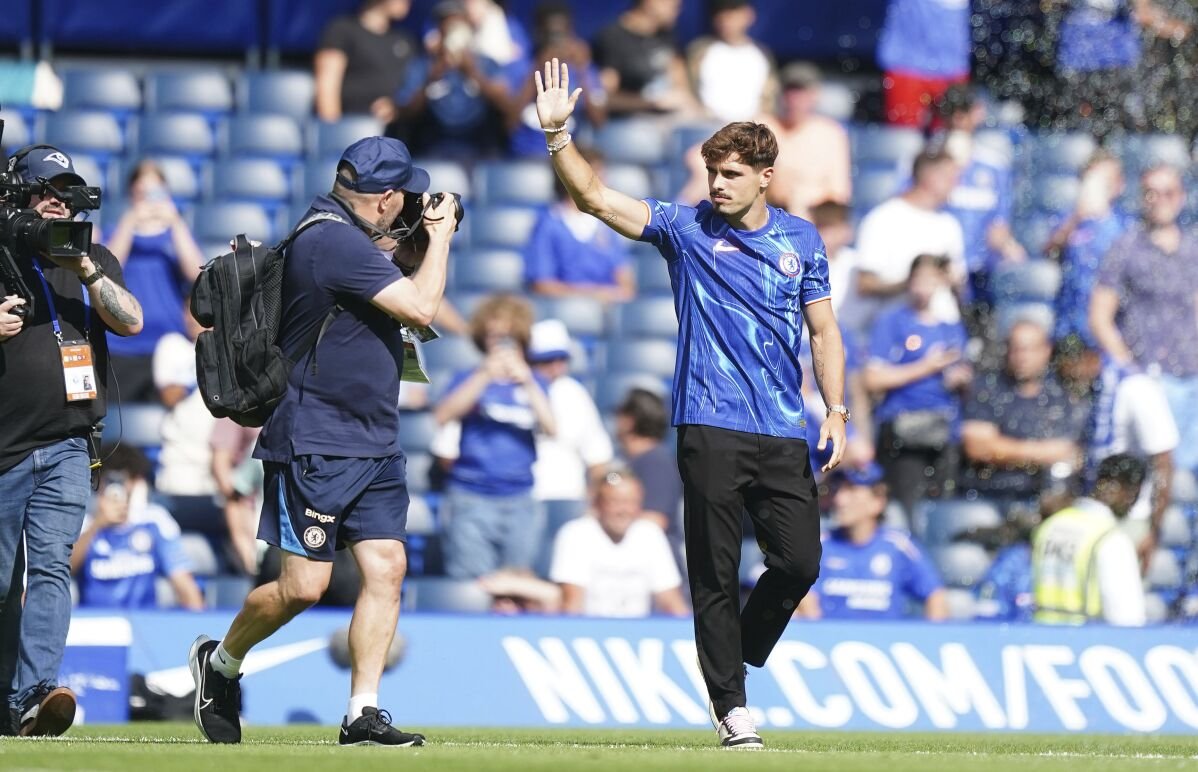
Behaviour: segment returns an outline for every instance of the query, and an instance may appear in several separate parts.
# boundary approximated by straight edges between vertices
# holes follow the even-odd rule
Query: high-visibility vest
[[[1107,515],[1077,507],[1069,507],[1054,514],[1036,529],[1032,539],[1033,594],[1036,608],[1034,619],[1038,623],[1078,625],[1104,618],[1096,563],[1098,547],[1104,538],[1118,528]]]

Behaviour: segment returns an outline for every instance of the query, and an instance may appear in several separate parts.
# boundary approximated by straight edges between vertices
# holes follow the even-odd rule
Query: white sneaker
[[[717,724],[716,729],[722,745],[725,749],[746,750],[758,750],[764,747],[763,741],[757,732],[755,724],[748,710],[743,707],[736,707],[729,711],[727,715]]]

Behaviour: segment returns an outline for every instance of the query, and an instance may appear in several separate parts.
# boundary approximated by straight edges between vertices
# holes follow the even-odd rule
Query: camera
[[[412,239],[419,238],[425,233],[420,226],[423,219],[427,212],[440,205],[446,196],[453,196],[454,202],[455,232],[459,227],[464,215],[460,194],[439,192],[416,195],[406,194],[404,204],[397,218],[397,225],[406,232],[404,239]]]
[[[14,307],[9,313],[26,318],[33,313],[34,295],[29,289],[16,262],[16,256],[44,255],[53,259],[78,260],[87,255],[91,245],[92,224],[84,221],[43,219],[30,205],[33,197],[51,195],[61,201],[73,213],[100,209],[102,197],[100,187],[71,186],[61,190],[55,187],[45,177],[33,182],[25,182],[14,170],[18,153],[0,173],[0,284],[4,295],[16,295],[26,300],[24,305]],[[3,140],[3,121],[0,119],[0,144]]]

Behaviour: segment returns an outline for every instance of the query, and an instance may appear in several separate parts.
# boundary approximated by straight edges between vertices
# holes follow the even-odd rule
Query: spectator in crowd
[[[561,612],[562,596],[561,588],[557,584],[540,578],[531,572],[512,569],[503,569],[478,579],[479,586],[492,596],[491,613],[503,615],[538,614],[557,614]]]
[[[636,289],[635,276],[626,239],[607,228],[596,219],[581,212],[561,182],[555,177],[556,203],[545,208],[536,224],[524,250],[526,283],[534,293],[552,297],[580,296],[593,298],[605,303],[622,303],[633,299]],[[602,174],[602,156],[595,150],[585,148],[580,152],[595,166],[597,174]]]
[[[259,518],[259,506],[264,474],[262,462],[252,458],[251,454],[259,434],[260,429],[240,426],[228,418],[217,420],[211,431],[209,444],[211,464],[210,471],[222,506],[233,564],[248,576],[256,576],[258,567],[258,551],[257,530]]]
[[[1105,458],[1099,466],[1091,498],[1078,498],[1073,505],[1052,515],[1034,534],[1032,542],[1033,589],[1036,609],[1034,619],[1038,623],[1078,625],[1096,621],[1119,626],[1143,626],[1146,622],[1145,598],[1133,541],[1118,525],[1139,497],[1145,474],[1144,464],[1133,456],[1118,454]]]
[[[674,450],[664,441],[670,425],[670,418],[665,402],[659,394],[644,388],[633,388],[615,411],[616,434],[622,457],[632,473],[641,483],[643,496],[642,515],[656,524],[680,545],[681,539],[680,507],[682,502],[683,490]]]
[[[857,292],[872,305],[871,319],[881,310],[899,305],[898,298],[906,289],[913,262],[918,255],[943,255],[949,258],[948,281],[933,300],[932,310],[939,321],[956,322],[960,316],[955,292],[959,292],[965,278],[964,236],[960,225],[952,215],[943,211],[957,183],[960,166],[942,147],[932,145],[913,160],[912,186],[906,191],[878,205],[862,219],[858,232]]]
[[[939,256],[921,255],[913,262],[907,284],[907,303],[877,317],[870,341],[870,355],[863,375],[867,390],[882,397],[873,414],[878,426],[877,454],[891,491],[910,517],[916,503],[925,497],[938,497],[951,489],[957,467],[962,391],[970,385],[974,373],[964,357],[967,335],[962,322],[943,322],[931,307],[937,294],[948,282],[948,259]]]
[[[1061,282],[1055,302],[1055,321],[1054,339],[1059,341],[1071,335],[1078,335],[1090,344],[1094,342],[1088,319],[1089,304],[1100,264],[1114,243],[1127,227],[1126,218],[1116,210],[1116,203],[1124,191],[1123,167],[1119,159],[1107,151],[1099,149],[1088,162],[1082,173],[1077,202],[1074,210],[1052,235],[1046,248],[1047,253],[1059,261],[1061,268]]]
[[[579,105],[581,109],[567,121],[567,129],[576,134],[580,127],[574,116],[581,116],[588,126],[601,126],[607,119],[606,95],[601,82],[598,69],[593,62],[590,45],[575,32],[571,6],[563,0],[550,0],[537,6],[535,14],[534,41],[537,51],[533,61],[550,61],[555,58],[567,64],[572,78],[577,78],[583,90]],[[542,158],[545,151],[545,136],[536,113],[536,90],[534,81],[521,72],[521,77],[513,82],[513,94],[507,116],[511,153],[516,156]]]
[[[812,590],[801,602],[798,615],[810,619],[899,619],[909,616],[909,607],[916,603],[922,604],[922,616],[929,621],[942,621],[948,617],[948,609],[943,584],[934,565],[908,534],[880,524],[889,499],[881,468],[874,464],[860,470],[849,468],[834,473],[835,492],[834,497],[833,530],[822,534],[823,553],[820,576]]]
[[[890,0],[879,39],[877,59],[884,72],[883,87],[886,121],[894,125],[925,127],[931,118],[930,106],[953,84],[968,81],[970,67],[970,4],[965,0]]]
[[[501,3],[494,0],[463,0],[462,5],[467,19],[473,30],[472,49],[475,54],[498,64],[503,71],[505,80],[512,84],[526,80],[529,67],[529,57],[532,47],[528,34],[523,25],[513,16],[507,13]]]
[[[975,604],[974,611],[976,619],[1000,622],[1031,622],[1033,617],[1034,603],[1031,568],[1031,547],[1029,541],[1024,538],[999,550],[989,568],[974,589]]]
[[[1170,167],[1157,167],[1144,172],[1141,184],[1144,201],[1143,220],[1120,237],[1101,265],[1089,309],[1090,327],[1100,346],[1117,365],[1136,365],[1159,379],[1182,437],[1174,456],[1174,465],[1187,470],[1198,470],[1198,346],[1194,346],[1194,328],[1198,313],[1198,232],[1191,227],[1182,228],[1177,221],[1187,201],[1180,172]]]
[[[1058,128],[1089,131],[1100,136],[1129,123],[1128,97],[1132,90],[1134,73],[1140,56],[1140,36],[1133,13],[1134,0],[1051,0],[1048,4],[1062,14],[1059,24],[1056,51],[1055,117]]]
[[[456,0],[444,0],[433,7],[437,20],[437,33],[426,38],[424,54],[413,60],[407,68],[396,98],[399,123],[411,131],[410,142],[413,153],[467,159],[497,151],[507,145],[502,119],[509,107],[510,90],[499,63],[473,51],[474,31],[467,18],[464,4]]]
[[[559,529],[566,523],[583,515],[586,509],[590,484],[602,478],[613,458],[613,447],[595,403],[586,387],[570,376],[570,337],[565,324],[555,318],[536,322],[532,328],[528,358],[535,372],[548,383],[547,393],[557,431],[553,436],[537,435],[533,497],[545,507],[546,526],[542,542],[547,554]],[[548,569],[546,553],[543,568]]]
[[[594,52],[604,90],[608,96],[608,110],[613,115],[682,113],[694,111],[695,104],[689,88],[685,66],[677,51],[673,33],[681,8],[681,0],[633,0],[632,6],[619,16],[617,20],[599,32],[594,41]]]
[[[159,400],[168,410],[161,427],[162,445],[155,485],[159,492],[173,496],[210,496],[217,490],[210,471],[211,455],[209,440],[216,420],[208,410],[197,387],[195,342],[203,328],[192,318],[188,301],[184,301],[181,314],[185,333],[171,332],[162,337],[155,348],[152,362],[154,384],[158,391]]]
[[[460,420],[461,428],[458,457],[451,468],[444,502],[449,513],[446,535],[446,573],[455,578],[474,578],[501,568],[532,568],[543,524],[543,514],[532,497],[536,432],[555,436],[556,424],[546,390],[549,384],[531,369],[525,358],[530,341],[533,312],[527,301],[502,294],[486,300],[475,312],[472,321],[474,343],[485,356],[481,366],[455,374],[433,414],[440,425]]]
[[[1162,133],[1178,134],[1191,141],[1198,132],[1198,111],[1190,98],[1198,55],[1195,44],[1195,27],[1198,23],[1198,9],[1189,0],[1133,0],[1134,16],[1144,33],[1142,57],[1136,79],[1145,100],[1145,119],[1150,130]]]
[[[825,199],[811,207],[809,215],[824,243],[827,257],[832,308],[842,329],[858,333],[868,332],[862,329],[863,312],[862,303],[857,293],[857,252],[852,245],[855,237],[851,207],[846,204],[830,199]]]
[[[314,61],[316,114],[321,120],[333,122],[348,114],[370,114],[384,124],[389,123],[396,117],[395,95],[403,81],[405,70],[417,52],[416,42],[408,32],[394,25],[408,16],[412,0],[364,0],[356,14],[336,17],[323,30]]]
[[[127,338],[115,338],[111,341],[112,367],[120,386],[122,399],[137,402],[157,401],[153,380],[152,357],[156,346],[163,336],[171,332],[184,333],[184,323],[179,311],[191,282],[197,277],[204,258],[188,227],[171,199],[163,171],[153,162],[142,160],[128,177],[130,205],[105,243],[121,263],[129,290],[142,301],[146,324],[141,334]]]
[[[601,617],[644,617],[654,612],[675,616],[685,616],[689,611],[681,590],[681,578],[668,542],[663,533],[642,516],[642,492],[640,482],[629,473],[611,473],[598,486],[595,503],[595,517],[580,518],[565,525],[556,538],[549,578],[562,588],[562,609],[565,613]]]
[[[1173,466],[1172,457],[1181,439],[1160,383],[1134,368],[1103,360],[1101,353],[1078,336],[1070,336],[1057,343],[1057,367],[1064,385],[1090,402],[1090,416],[1083,436],[1085,455],[1084,478],[1093,485],[1101,461],[1115,454],[1129,454],[1146,463],[1147,472],[1144,488],[1122,525],[1135,542],[1144,567],[1157,546],[1165,509],[1169,505]]]
[[[179,526],[163,507],[149,500],[150,463],[141,452],[124,444],[108,454],[101,483],[93,508],[72,551],[70,566],[79,579],[80,605],[87,607],[140,609],[157,607],[155,580],[162,576],[169,581],[179,605],[190,610],[203,610],[203,596],[190,571],[189,563],[181,545]]]
[[[707,6],[712,35],[695,39],[687,49],[687,63],[693,89],[704,111],[722,123],[751,120],[757,115],[772,110],[777,94],[777,83],[772,55],[762,45],[749,36],[749,32],[756,20],[756,12],[750,0],[708,0]]]
[[[964,239],[966,266],[970,276],[974,300],[989,304],[992,299],[989,284],[990,273],[1001,263],[1018,263],[1027,260],[1027,252],[1011,231],[1013,177],[1010,158],[997,150],[975,141],[975,135],[986,120],[986,107],[974,89],[965,83],[950,86],[941,98],[940,112],[946,127],[945,148],[962,170],[950,197],[947,209],[961,225]]]
[[[964,454],[967,461],[962,487],[1007,504],[1032,502],[1051,477],[1065,478],[1077,471],[1081,451],[1080,444],[1086,420],[1085,405],[1069,395],[1050,371],[1052,348],[1047,330],[1033,320],[1019,320],[1011,327],[1006,340],[1006,365],[1003,371],[990,373],[980,378],[966,407],[962,434]]]

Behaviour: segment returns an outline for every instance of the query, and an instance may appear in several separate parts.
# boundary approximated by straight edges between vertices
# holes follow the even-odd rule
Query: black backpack
[[[292,242],[308,227],[323,221],[348,222],[334,213],[318,212],[300,223],[286,238],[271,248],[251,243],[244,234],[237,235],[231,252],[216,257],[204,266],[191,292],[190,304],[192,313],[199,324],[208,329],[200,334],[196,342],[197,386],[208,410],[217,418],[227,417],[242,426],[261,427],[285,394],[289,375],[296,363],[286,357],[278,345],[282,301],[281,292],[285,254]],[[335,306],[302,351],[312,350],[318,344],[338,310]]]

